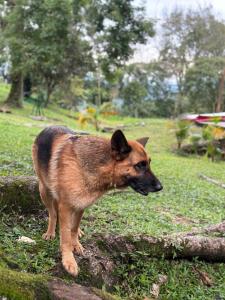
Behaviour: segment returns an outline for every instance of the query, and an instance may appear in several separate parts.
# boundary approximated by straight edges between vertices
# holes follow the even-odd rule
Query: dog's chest
[[[95,191],[91,192],[87,191],[81,191],[83,192],[75,193],[74,194],[71,198],[72,203],[71,204],[77,209],[82,209],[82,210],[90,206],[96,202],[96,201],[105,193],[101,191]]]

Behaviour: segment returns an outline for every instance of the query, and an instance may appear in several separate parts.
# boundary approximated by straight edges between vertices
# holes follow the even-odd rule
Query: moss
[[[6,267],[4,268],[9,267],[11,269],[16,269],[18,268],[18,264],[14,261],[5,255],[4,251],[0,248],[0,267]]]
[[[102,298],[102,300],[123,300],[120,297],[110,294],[107,292],[106,291],[95,288],[92,288],[92,291],[98,296]]]
[[[2,208],[3,206],[5,211],[10,211],[14,208],[24,213],[34,211],[41,207],[41,203],[38,188],[37,178],[33,176],[4,176],[0,178],[0,203]]]
[[[42,275],[35,275],[13,271],[0,266],[0,297],[4,296],[12,300],[25,300],[23,299],[30,300],[39,299],[46,300],[51,299],[49,291],[47,285],[47,279],[49,278]]]

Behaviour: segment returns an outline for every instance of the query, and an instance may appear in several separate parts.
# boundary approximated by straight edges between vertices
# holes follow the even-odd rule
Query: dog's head
[[[128,186],[132,187],[135,191],[141,194],[146,196],[150,192],[158,192],[163,188],[160,182],[150,169],[150,165],[151,159],[147,154],[144,148],[149,138],[142,138],[136,141],[127,141],[127,140],[121,130],[118,130],[113,133],[111,140],[111,146],[113,158],[116,160],[114,178],[117,187],[124,187]]]

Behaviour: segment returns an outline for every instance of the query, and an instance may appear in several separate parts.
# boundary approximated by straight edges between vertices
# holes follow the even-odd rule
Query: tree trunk
[[[134,117],[137,118],[139,117],[138,110],[136,106],[134,109]]]
[[[50,98],[52,91],[52,90],[51,88],[48,84],[47,89],[46,97],[44,105],[45,109],[49,104],[50,102]]]
[[[225,67],[224,70],[223,70],[219,81],[218,96],[216,100],[215,107],[215,112],[219,112],[223,111],[223,99],[224,91],[225,75]]]
[[[97,70],[97,92],[98,90],[97,95],[96,101],[97,99],[96,104],[97,108],[99,109],[101,105],[101,79],[100,68],[98,65]]]
[[[46,84],[46,93],[45,98],[44,107],[47,107],[48,106],[50,102],[50,98],[56,85],[54,81],[54,80],[49,77],[47,77],[45,78]]]
[[[11,88],[8,96],[5,102],[3,103],[5,104],[12,107],[22,108],[23,106],[22,102],[23,96],[23,77],[22,72],[18,72],[11,75]]]

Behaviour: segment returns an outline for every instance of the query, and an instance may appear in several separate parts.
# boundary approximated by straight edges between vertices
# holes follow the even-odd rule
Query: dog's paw
[[[53,232],[49,233],[48,231],[42,235],[42,238],[45,240],[53,240],[55,237],[55,233],[51,233]]]
[[[74,258],[63,258],[62,261],[63,266],[68,273],[75,277],[78,275],[78,266]]]
[[[84,233],[79,227],[78,232],[78,236],[80,239],[83,235],[84,237]]]
[[[75,253],[79,255],[84,255],[84,249],[80,242],[78,240],[77,242],[73,244],[74,250]]]

